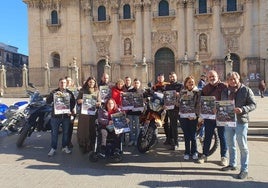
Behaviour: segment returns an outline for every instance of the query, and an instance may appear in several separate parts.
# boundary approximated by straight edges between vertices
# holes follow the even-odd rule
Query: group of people
[[[220,141],[220,150],[222,171],[237,170],[237,161],[236,140],[240,151],[240,155],[241,165],[240,172],[237,176],[238,179],[243,179],[247,177],[248,173],[249,153],[247,143],[247,137],[249,118],[248,113],[252,111],[256,108],[256,104],[252,90],[240,82],[240,75],[236,72],[228,73],[226,82],[221,82],[219,78],[218,73],[214,70],[209,70],[206,75],[202,75],[198,84],[193,76],[189,76],[185,78],[183,83],[178,82],[176,72],[169,72],[169,80],[165,81],[164,73],[157,76],[157,82],[153,85],[151,89],[156,92],[162,92],[171,90],[175,90],[177,101],[173,109],[166,109],[166,115],[163,123],[166,139],[164,144],[169,145],[171,150],[178,150],[179,145],[178,138],[178,119],[183,131],[185,143],[184,160],[188,160],[191,158],[199,163],[204,163],[208,161],[208,155],[215,127],[217,128]],[[72,153],[69,148],[71,141],[68,131],[71,124],[70,117],[74,114],[75,106],[77,104],[78,123],[77,136],[79,145],[85,153],[93,150],[95,139],[95,125],[96,119],[101,127],[101,132],[102,136],[101,147],[105,149],[106,143],[106,139],[109,125],[113,124],[111,117],[112,114],[121,111],[122,103],[122,93],[127,92],[133,92],[142,93],[145,91],[141,87],[141,81],[136,78],[132,81],[130,77],[125,77],[125,80],[119,79],[113,86],[109,81],[109,75],[104,73],[99,85],[94,77],[89,77],[84,83],[76,99],[71,91],[67,89],[66,79],[59,79],[59,88],[51,92],[47,99],[47,103],[53,103],[53,94],[57,92],[67,92],[70,96],[70,113],[57,115],[53,113],[51,121],[52,125],[51,142],[51,149],[48,155],[53,156],[57,148],[58,130],[60,124],[62,124],[63,131],[62,146],[62,151],[66,153]],[[213,96],[218,100],[235,100],[235,105],[234,112],[236,115],[236,127],[218,126],[215,119],[203,119],[204,131],[205,135],[202,155],[198,157],[196,138],[196,133],[197,125],[200,120],[199,108],[201,96]],[[129,146],[136,145],[138,133],[140,127],[139,117],[143,112],[127,110],[125,113],[129,121],[130,129]],[[97,96],[97,101],[96,106],[100,107],[98,111],[95,115],[87,115],[81,114],[79,106],[83,103],[83,94],[93,94]],[[184,96],[189,96],[193,101],[196,111],[196,117],[192,118],[182,118],[179,114],[179,106],[180,98]],[[99,86],[106,85],[111,88],[110,97],[104,103],[101,99]],[[229,164],[228,162],[227,153],[229,153]]]

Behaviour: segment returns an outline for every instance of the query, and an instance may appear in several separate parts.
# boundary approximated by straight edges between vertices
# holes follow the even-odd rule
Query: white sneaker
[[[48,154],[49,157],[50,155],[50,157],[54,155],[56,150],[52,148],[51,149]]]
[[[197,160],[198,158],[198,153],[194,153],[192,157],[193,160]]]
[[[66,145],[66,147],[62,148],[62,152],[66,152],[64,153],[69,154],[71,153],[71,149],[70,151],[69,149]]]
[[[228,161],[226,157],[221,157],[221,166],[227,166],[228,165]]]
[[[184,155],[184,160],[189,160],[190,156],[187,154]]]

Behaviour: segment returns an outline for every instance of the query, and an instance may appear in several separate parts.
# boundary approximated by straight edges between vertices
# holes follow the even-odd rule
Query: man
[[[158,74],[157,78],[157,82],[152,88],[154,91],[162,93],[165,91],[165,87],[170,83],[164,81],[165,79],[164,75],[165,74],[162,73]],[[166,139],[164,143],[166,145],[172,144],[171,143],[170,138],[170,128],[168,122],[168,117],[166,114],[164,121],[164,126],[163,124],[165,135],[166,135]]]
[[[178,110],[178,105],[177,103],[174,107],[174,109],[168,110],[167,109],[167,114],[166,114],[169,119],[170,124],[169,129],[169,135],[171,147],[172,150],[177,150],[179,145],[178,144],[178,129],[177,125],[179,108]],[[169,75],[169,80],[170,84],[166,85],[165,91],[171,90],[175,90],[176,92],[176,97],[178,98],[180,92],[184,85],[178,82],[177,81],[177,76],[175,72],[170,72]]]
[[[109,75],[107,73],[103,73],[100,83],[99,82],[98,86],[103,86],[108,85],[109,87],[109,81],[110,83],[109,79]]]
[[[133,89],[132,82],[131,78],[127,76],[125,78],[125,83],[123,87],[123,91],[126,92],[130,91],[129,90]]]
[[[252,111],[256,108],[256,102],[252,90],[243,84],[240,83],[240,75],[236,72],[228,73],[227,78],[228,88],[224,89],[222,93],[222,100],[235,100],[235,106],[234,111],[237,118],[236,123],[236,127],[225,127],[226,137],[229,153],[230,158],[229,161],[229,165],[220,169],[223,171],[236,170],[237,166],[236,155],[237,157],[236,149],[236,145],[235,140],[237,141],[240,152],[240,161],[241,167],[240,172],[237,176],[238,179],[245,179],[248,175],[249,152],[247,144],[247,138],[248,126],[249,118],[248,113]]]
[[[52,156],[54,155],[57,148],[58,138],[59,126],[62,125],[63,132],[62,133],[62,151],[68,154],[72,152],[68,149],[68,135],[69,127],[71,122],[70,117],[72,112],[73,112],[75,105],[75,100],[74,96],[72,92],[66,88],[67,84],[67,82],[65,78],[60,78],[59,81],[59,87],[51,92],[47,98],[46,100],[47,104],[53,104],[53,108],[51,122],[51,149],[48,154],[48,156]],[[55,106],[54,99],[55,95],[54,94],[61,96],[67,96],[69,95],[70,102],[69,106],[70,110],[69,113],[65,113],[55,114]],[[63,105],[61,100],[60,100],[56,102],[61,103],[61,106],[67,105],[64,102]],[[62,99],[65,100],[66,98]]]
[[[214,70],[210,70],[207,75],[207,78],[209,83],[202,89],[201,96],[215,96],[216,100],[221,100],[221,94],[223,90],[227,88],[227,86],[219,80],[218,73]],[[216,120],[214,119],[205,119],[204,121],[205,131],[205,135],[203,149],[203,154],[197,162],[202,163],[207,162],[207,159],[211,143],[214,130],[216,127]],[[227,166],[227,147],[224,129],[224,127],[217,127],[219,137],[220,141],[220,145],[221,163],[219,163],[223,166]]]

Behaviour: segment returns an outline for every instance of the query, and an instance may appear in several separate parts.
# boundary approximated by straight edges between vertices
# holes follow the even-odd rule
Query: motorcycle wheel
[[[208,156],[212,155],[217,149],[219,144],[219,139],[217,131],[217,129],[215,129],[212,137],[211,145],[209,151]],[[201,129],[198,129],[197,132],[197,148],[199,155],[201,155],[203,151],[203,147],[205,134],[201,135],[203,136],[200,135],[201,131]]]
[[[20,147],[18,148],[22,147],[23,144],[27,136],[31,129],[31,125],[28,123],[26,121],[22,128],[21,133],[20,131],[19,137],[16,143],[17,147]]]
[[[149,127],[146,133],[145,134],[142,130],[140,133],[138,137],[137,144],[137,148],[140,153],[144,153],[150,150],[150,149],[154,144],[155,146],[156,140],[157,142],[157,137],[155,133],[155,131],[153,127]]]

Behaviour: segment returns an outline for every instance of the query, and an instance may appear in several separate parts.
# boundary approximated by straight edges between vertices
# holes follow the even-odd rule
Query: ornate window
[[[98,21],[105,21],[106,19],[106,8],[103,6],[99,6],[98,9]]]
[[[162,0],[159,2],[158,13],[159,11],[159,16],[169,16],[169,5],[167,1],[166,0]]]
[[[51,13],[51,24],[59,24],[58,15],[57,11],[55,10],[54,9]]]
[[[207,0],[199,0],[199,12],[198,10],[199,14],[206,13],[207,13]]]
[[[123,7],[123,19],[131,19],[131,9],[129,4],[125,4]]]
[[[52,56],[52,61],[54,69],[55,68],[60,68],[60,55],[58,53],[54,53]]]
[[[235,0],[227,0],[227,12],[230,11],[237,11],[237,1]]]

